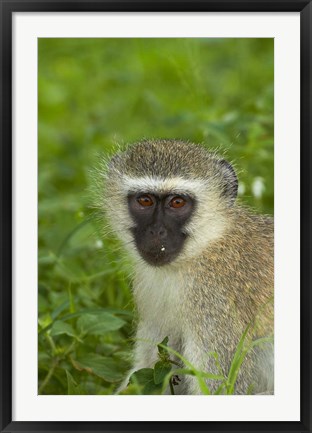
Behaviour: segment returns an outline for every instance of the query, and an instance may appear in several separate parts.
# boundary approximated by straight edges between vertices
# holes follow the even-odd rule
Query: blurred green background
[[[89,171],[95,166],[99,152],[104,154],[111,151],[117,143],[130,143],[143,138],[178,138],[202,143],[209,148],[226,151],[227,158],[235,163],[240,181],[239,200],[251,206],[258,212],[273,213],[273,145],[274,39],[39,39],[38,99],[39,107],[39,258],[39,394],[111,394],[129,366],[129,355],[135,321],[126,265],[114,240],[103,236],[89,209],[88,187]]]

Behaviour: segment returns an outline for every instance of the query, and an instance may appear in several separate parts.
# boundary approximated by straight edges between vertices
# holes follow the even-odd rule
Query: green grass
[[[97,153],[109,154],[117,143],[127,143],[146,138],[178,138],[198,142],[226,154],[238,169],[241,188],[239,200],[253,207],[258,212],[273,213],[273,39],[39,39],[39,144],[38,148],[39,168],[38,214],[39,218],[38,260],[39,264],[39,388],[41,394],[111,394],[129,366],[135,320],[128,276],[131,272],[114,239],[103,237],[100,223],[92,217],[88,192],[89,172],[97,163]],[[258,197],[255,186],[257,182],[262,192]]]

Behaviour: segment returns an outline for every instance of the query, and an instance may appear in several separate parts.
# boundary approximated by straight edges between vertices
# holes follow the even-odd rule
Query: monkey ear
[[[223,191],[222,195],[228,198],[231,206],[233,204],[237,196],[238,188],[238,179],[236,174],[231,164],[227,161],[223,159],[222,160],[218,160],[218,165],[221,170],[223,177]]]

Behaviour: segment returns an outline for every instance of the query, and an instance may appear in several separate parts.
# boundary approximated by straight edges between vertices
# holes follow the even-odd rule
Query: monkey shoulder
[[[260,284],[265,280],[272,278],[274,255],[274,237],[273,233],[274,229],[272,219],[252,217],[239,222],[239,224],[233,223],[229,230],[219,240],[208,246],[196,260],[198,272],[198,276],[205,279],[204,283],[210,285],[222,285],[222,280],[228,280],[232,285],[236,283],[239,285],[244,281],[249,281]]]
[[[207,311],[207,320],[216,321],[224,321],[236,316],[237,320],[247,324],[259,309],[273,297],[274,273],[274,245],[273,234],[274,230],[273,219],[269,217],[256,215],[242,210],[238,215],[222,238],[207,247],[200,257],[197,257],[193,270],[194,279],[193,283],[196,290],[190,292],[190,302],[203,311]]]

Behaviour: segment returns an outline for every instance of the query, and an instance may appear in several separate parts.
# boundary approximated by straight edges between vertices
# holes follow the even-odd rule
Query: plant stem
[[[55,355],[56,351],[56,347],[52,337],[47,333],[46,336],[46,338],[50,346],[52,354],[52,356]]]
[[[174,365],[179,366],[177,367],[181,368],[184,366],[182,364],[175,361],[171,359],[169,359],[169,362],[173,364]]]
[[[171,394],[171,395],[175,395],[174,388],[172,382],[172,378],[170,378],[169,383]]]
[[[57,366],[59,361],[58,358],[54,358],[53,361],[52,365],[47,374],[45,378],[41,384],[38,391],[38,394],[42,394],[42,392],[49,382],[54,373],[55,369]]]

